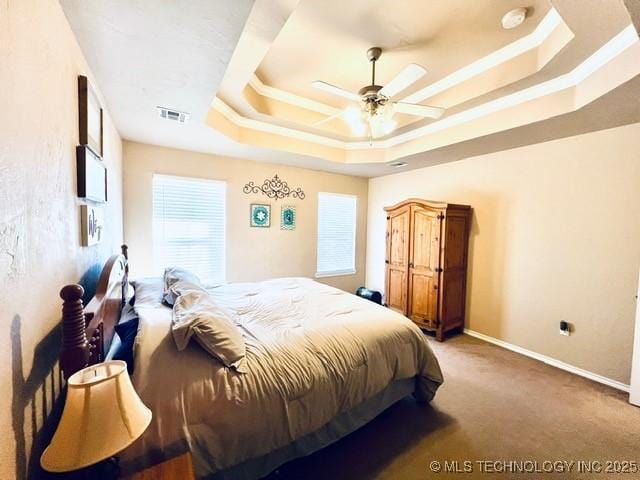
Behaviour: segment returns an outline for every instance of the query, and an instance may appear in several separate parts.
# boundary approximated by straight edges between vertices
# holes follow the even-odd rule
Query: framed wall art
[[[91,246],[100,242],[104,235],[104,215],[102,207],[89,205],[81,205],[81,242],[83,246]]]
[[[90,147],[99,157],[103,157],[103,112],[98,98],[87,77],[80,75],[78,79],[79,117],[79,143]]]
[[[296,206],[281,206],[281,230],[295,230],[296,220]]]
[[[78,197],[102,203],[107,202],[107,170],[104,164],[97,155],[87,146],[76,146],[77,162],[77,185]]]
[[[261,227],[266,228],[270,227],[271,213],[271,209],[270,205],[266,204],[250,204],[250,223],[251,227]]]

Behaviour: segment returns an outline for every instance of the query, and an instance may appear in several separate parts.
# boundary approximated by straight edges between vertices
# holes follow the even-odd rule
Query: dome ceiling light
[[[508,11],[502,18],[501,23],[503,28],[508,30],[513,29],[519,26],[523,23],[526,18],[527,14],[527,8],[521,7]]]

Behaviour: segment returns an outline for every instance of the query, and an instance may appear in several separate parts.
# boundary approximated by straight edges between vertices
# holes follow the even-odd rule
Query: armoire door
[[[468,226],[468,219],[466,215],[460,215],[456,213],[449,213],[442,228],[442,239],[445,243],[441,245],[446,252],[442,259],[443,272],[440,276],[440,301],[438,319],[450,328],[455,326],[464,327],[465,307],[466,297],[465,293],[466,287],[466,277]]]
[[[441,224],[439,217],[440,212],[423,208],[419,206],[412,206],[410,216],[411,223],[410,227],[412,236],[410,244],[409,261],[408,317],[417,323],[432,328],[437,326],[438,298],[438,281],[439,275]]]
[[[401,313],[406,315],[407,309],[408,270],[409,256],[409,233],[410,211],[409,206],[390,213],[387,219],[387,233],[386,286],[385,299],[387,306]]]

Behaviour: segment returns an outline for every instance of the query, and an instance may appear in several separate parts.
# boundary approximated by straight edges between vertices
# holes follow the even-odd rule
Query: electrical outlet
[[[570,336],[571,330],[571,326],[568,322],[564,321],[560,321],[560,323],[559,328],[560,326],[559,333],[562,335],[566,336]]]

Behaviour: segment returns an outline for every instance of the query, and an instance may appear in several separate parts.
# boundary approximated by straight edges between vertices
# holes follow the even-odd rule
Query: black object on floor
[[[359,287],[356,292],[356,295],[381,305],[382,303],[382,297],[380,292],[368,289],[364,287]]]

